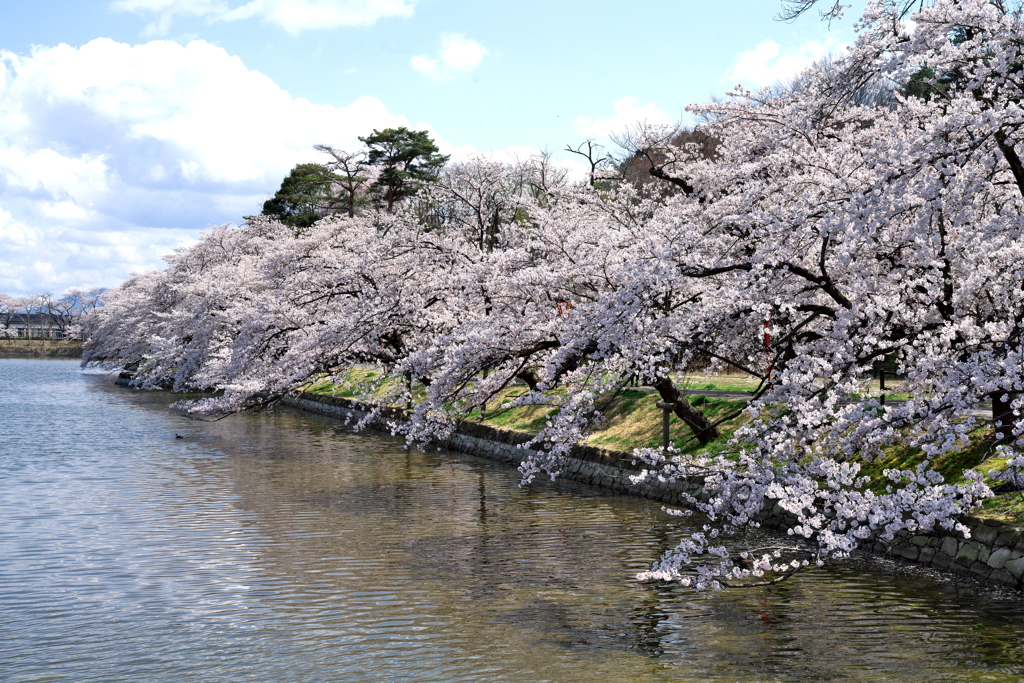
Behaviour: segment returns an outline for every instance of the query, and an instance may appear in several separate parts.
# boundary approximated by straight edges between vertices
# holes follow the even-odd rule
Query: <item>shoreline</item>
[[[941,529],[925,533],[898,532],[892,542],[867,539],[860,547],[861,551],[890,559],[896,558],[948,573],[968,576],[989,583],[1024,591],[1024,528],[996,520],[964,515],[960,521],[971,531],[971,539],[965,539],[961,533]],[[628,478],[643,469],[633,462],[632,454],[577,443],[573,448],[559,477],[622,494],[642,497],[682,507],[680,494],[698,495],[703,489],[703,480],[695,478],[670,483],[657,481],[635,484]],[[437,445],[518,468],[525,456],[537,452],[518,447],[531,439],[532,434],[462,420],[451,436]],[[356,400],[298,391],[295,396],[284,399],[281,404],[303,411],[349,423],[363,418],[368,414]],[[789,514],[776,504],[761,521],[762,528],[782,529]],[[402,420],[405,412],[399,409],[386,409],[383,420]],[[386,429],[386,424],[374,425]]]
[[[40,358],[73,359],[81,360],[83,356],[83,344],[79,342],[70,342],[47,340],[8,339],[0,340],[0,358]]]

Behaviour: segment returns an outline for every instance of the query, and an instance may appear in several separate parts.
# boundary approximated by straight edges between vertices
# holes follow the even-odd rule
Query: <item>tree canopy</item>
[[[383,201],[388,211],[392,212],[397,202],[414,195],[427,183],[435,179],[449,157],[438,154],[439,150],[426,131],[412,131],[405,127],[373,130],[371,135],[359,138],[367,147],[369,164],[379,167],[379,173],[370,190]]]
[[[305,163],[295,166],[283,180],[278,191],[264,203],[261,215],[273,217],[292,227],[304,229],[326,216],[343,212],[350,217],[374,200],[391,212],[404,200],[418,194],[423,187],[436,180],[440,171],[448,160],[448,156],[438,154],[438,149],[426,131],[410,131],[403,127],[372,131],[372,135],[359,138],[366,146],[365,150],[348,151],[323,144],[314,145],[314,149],[329,156],[324,163]]]
[[[261,215],[274,217],[287,225],[297,228],[307,228],[328,213],[330,205],[334,199],[332,192],[333,177],[329,170],[322,165],[314,163],[306,163],[295,166],[283,180],[280,187],[273,197],[264,202]]]

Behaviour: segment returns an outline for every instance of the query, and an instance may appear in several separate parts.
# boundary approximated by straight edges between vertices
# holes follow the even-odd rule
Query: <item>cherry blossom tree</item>
[[[992,427],[1011,482],[1021,465],[1024,307],[1024,165],[1020,158],[1024,23],[1020,11],[995,0],[942,0],[914,9],[903,3],[870,3],[859,25],[859,39],[846,55],[810,68],[789,89],[736,90],[720,101],[692,107],[698,130],[646,129],[630,134],[628,151],[638,162],[620,179],[602,170],[601,182],[573,184],[553,179],[545,160],[506,165],[479,159],[448,166],[401,203],[323,218],[299,234],[266,216],[210,230],[196,246],[170,256],[167,270],[132,277],[91,317],[86,363],[138,365],[137,386],[217,389],[221,393],[184,406],[197,413],[217,414],[269,404],[318,378],[357,382],[365,399],[408,407],[408,419],[393,426],[414,445],[446,436],[469,411],[485,408],[512,381],[529,388],[509,405],[547,405],[558,409],[531,444],[541,453],[523,463],[524,480],[558,474],[572,446],[600,425],[603,402],[635,377],[655,388],[704,448],[691,453],[639,450],[640,479],[699,478],[705,491],[687,501],[707,521],[640,578],[681,581],[698,588],[772,580],[807,566],[845,556],[867,538],[890,540],[901,530],[966,529],[957,518],[992,493],[975,472],[949,483],[930,467],[934,459],[968,444],[973,433]],[[672,373],[705,363],[738,367],[763,380],[731,440],[681,395]],[[732,558],[727,539],[777,507],[791,515],[787,530],[804,544]],[[920,449],[924,462],[914,470],[888,471],[886,487],[869,487],[860,465],[897,445]],[[896,365],[912,398],[885,406],[863,384],[881,363]],[[351,380],[365,363],[381,370],[372,380]],[[637,167],[667,190],[635,181]],[[973,415],[991,403],[991,422]],[[763,342],[766,325],[772,340],[767,359]]]
[[[0,294],[0,338],[11,338],[17,336],[17,332],[12,326],[15,316],[24,309],[26,303],[24,299],[14,297],[4,294]]]
[[[965,445],[977,422],[969,412],[991,399],[997,440],[1020,436],[1021,344],[1021,171],[1014,141],[1019,139],[1020,14],[995,1],[935,3],[913,16],[914,25],[903,24],[900,9],[873,3],[865,15],[861,37],[835,76],[808,74],[799,88],[787,93],[736,91],[727,102],[693,109],[706,120],[705,130],[721,142],[715,161],[697,159],[678,149],[661,170],[683,189],[685,198],[673,211],[692,210],[686,221],[706,226],[702,234],[734,239],[709,253],[713,260],[687,259],[684,267],[697,278],[729,276],[729,289],[715,296],[725,326],[715,329],[703,314],[701,336],[713,336],[745,321],[748,339],[763,320],[773,325],[775,378],[752,410],[754,419],[734,440],[747,445],[731,457],[679,458],[668,464],[660,453],[645,454],[660,476],[704,476],[711,500],[694,504],[726,527],[757,522],[759,511],[776,501],[796,519],[791,532],[817,542],[816,560],[844,555],[869,535],[889,539],[901,529],[961,528],[954,518],[988,493],[976,474],[968,473],[964,485],[949,485],[924,462],[916,472],[891,472],[892,492],[883,495],[866,489],[851,458],[869,459],[896,442],[920,447],[928,459]],[[895,107],[866,107],[855,102],[854,89],[876,78],[904,84],[927,67],[946,81],[933,98],[902,97]],[[860,380],[884,358],[893,358],[907,377],[914,398],[899,406],[882,409],[875,397],[849,401]],[[693,555],[723,551],[708,534],[684,542],[646,577],[677,579]],[[779,567],[772,557],[762,557],[753,571]],[[723,561],[719,576],[743,574]],[[715,584],[706,571],[693,579],[702,586]]]

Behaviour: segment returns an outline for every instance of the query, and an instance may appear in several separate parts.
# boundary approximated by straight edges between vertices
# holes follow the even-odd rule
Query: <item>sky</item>
[[[163,267],[161,256],[194,243],[204,229],[255,214],[295,164],[321,160],[315,143],[354,150],[371,130],[400,126],[429,131],[443,151],[458,160],[481,154],[499,158],[526,157],[544,150],[572,169],[578,168],[564,148],[592,138],[617,152],[608,136],[637,123],[687,123],[686,106],[721,96],[737,83],[754,89],[790,79],[817,58],[841,51],[854,40],[854,14],[829,26],[810,13],[791,23],[775,21],[779,0],[648,0],[636,4],[607,0],[169,0],[0,0],[0,292],[17,295],[116,286],[132,273]]]

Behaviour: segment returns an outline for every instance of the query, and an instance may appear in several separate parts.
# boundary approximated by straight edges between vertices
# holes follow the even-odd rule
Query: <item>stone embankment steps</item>
[[[962,534],[943,530],[927,533],[900,532],[890,543],[869,539],[862,546],[863,550],[890,557],[897,557],[937,569],[964,574],[1018,589],[1024,589],[1024,528],[1004,523],[965,516],[961,521],[971,531],[971,539],[965,539]],[[700,496],[703,491],[703,479],[696,477],[671,483],[655,481],[636,484],[629,479],[643,468],[633,462],[632,454],[578,444],[567,458],[561,474],[564,478],[621,493],[640,496],[672,505],[684,505],[685,495]],[[518,467],[524,458],[535,451],[519,447],[530,440],[531,434],[464,421],[440,446]],[[301,410],[351,423],[366,417],[365,406],[351,399],[301,392],[283,403]],[[767,511],[761,521],[765,528],[788,529],[792,517],[777,504]],[[389,409],[382,414],[383,421],[404,419],[403,410]]]

